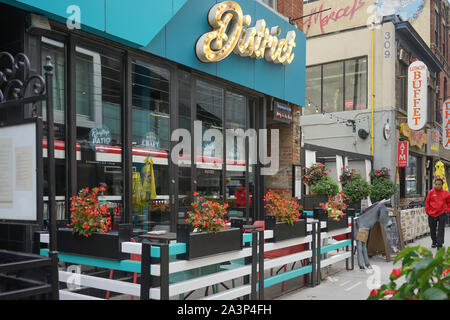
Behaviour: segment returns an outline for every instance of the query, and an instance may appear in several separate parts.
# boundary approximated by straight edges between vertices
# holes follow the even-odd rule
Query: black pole
[[[320,285],[321,277],[321,230],[322,232],[321,226],[321,222],[319,219],[318,223],[317,232],[317,244],[316,242],[317,248],[317,257],[316,264],[317,268],[316,279],[316,285]]]
[[[252,244],[251,273],[251,300],[256,300],[257,298],[257,294],[256,290],[257,286],[256,284],[257,280],[257,243],[258,233],[254,231],[252,231]]]
[[[160,245],[160,300],[169,300],[169,245],[167,244],[162,244],[164,245]]]
[[[259,232],[258,230],[259,252],[259,300],[264,300],[264,230],[260,230]]]
[[[59,300],[58,260],[57,251],[56,232],[56,206],[55,197],[56,193],[55,172],[54,145],[54,122],[53,99],[53,86],[52,82],[53,72],[53,68],[50,56],[46,56],[46,65],[44,66],[46,83],[46,96],[47,130],[48,128],[47,137],[47,146],[48,168],[49,204],[48,202],[49,218],[49,256],[52,262],[52,285],[53,291],[52,298],[55,300]]]
[[[142,242],[141,263],[141,270],[140,293],[140,300],[149,300],[149,294],[151,283],[150,267],[151,261],[150,252],[151,254],[151,247],[149,243]]]
[[[312,222],[312,245],[311,243],[312,249],[312,263],[311,261],[312,266],[312,270],[311,275],[309,281],[313,288],[316,284],[316,273],[317,253],[317,245],[316,247],[317,233],[316,222]]]

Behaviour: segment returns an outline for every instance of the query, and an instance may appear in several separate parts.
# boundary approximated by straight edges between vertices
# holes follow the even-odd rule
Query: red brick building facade
[[[440,111],[444,101],[450,98],[450,19],[450,5],[447,0],[431,0],[430,7],[430,15],[431,49],[435,55],[440,61],[444,67],[437,80],[438,94],[438,99],[437,103]]]
[[[292,164],[300,164],[300,156],[301,132],[299,123],[300,111],[301,106],[290,105],[292,109],[292,120],[291,124],[284,124],[280,122],[273,121],[273,115],[271,109],[267,110],[267,127],[269,130],[274,129],[279,129],[279,170],[277,174],[273,176],[266,176],[266,189],[271,189],[278,193],[288,197],[292,196]],[[276,9],[287,18],[298,18],[303,16],[303,0],[278,0]],[[302,29],[302,21],[301,19],[294,22],[301,31]]]

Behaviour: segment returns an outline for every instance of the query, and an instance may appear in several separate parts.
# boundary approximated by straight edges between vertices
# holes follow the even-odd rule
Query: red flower
[[[378,295],[378,291],[375,289],[374,289],[370,292],[370,296],[372,297],[376,297]]]
[[[397,278],[401,276],[402,270],[400,269],[393,269],[392,273],[393,277]]]
[[[444,269],[442,275],[444,278],[450,273],[450,268],[446,268],[448,269]]]

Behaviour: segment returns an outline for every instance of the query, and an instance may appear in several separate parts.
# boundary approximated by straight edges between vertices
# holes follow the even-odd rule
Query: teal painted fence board
[[[292,279],[312,272],[312,267],[313,266],[309,265],[304,267],[289,271],[283,273],[269,278],[264,279],[264,288],[266,288],[283,282]],[[259,288],[258,284],[257,283],[257,288]]]
[[[77,264],[86,265],[109,269],[140,273],[141,271],[141,263],[137,261],[127,260],[116,261],[91,257],[75,255],[62,253],[58,253],[58,258],[60,261]],[[44,256],[48,256],[48,249],[41,249],[40,254]]]
[[[342,241],[341,241],[337,243],[321,247],[320,253],[323,254],[331,251],[334,250],[348,246],[352,245],[351,244],[351,239],[346,240]]]

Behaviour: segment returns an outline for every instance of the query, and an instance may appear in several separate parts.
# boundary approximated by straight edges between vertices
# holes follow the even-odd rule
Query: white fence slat
[[[235,269],[224,271],[184,281],[173,284],[169,286],[169,295],[172,296],[182,293],[202,288],[230,280],[245,276],[246,275],[250,275],[251,271],[251,265],[247,265]]]
[[[123,281],[115,280],[82,274],[78,274],[70,272],[63,271],[59,271],[59,281],[67,283],[70,279],[74,281],[70,284],[93,288],[125,294],[136,296],[140,296],[140,285]]]
[[[335,255],[331,257],[320,261],[320,267],[322,268],[327,266],[333,264],[351,257],[351,251],[350,251],[343,252],[345,253]]]
[[[105,300],[103,299],[86,295],[84,295],[68,291],[64,290],[59,290],[59,296],[60,300]]]
[[[232,289],[212,295],[207,296],[199,300],[230,300],[247,295],[251,293],[251,286],[249,285],[244,285],[246,286],[241,286],[237,288]]]
[[[300,260],[307,259],[312,257],[312,251],[304,251],[297,253],[286,256],[281,257],[272,259],[265,259],[264,264],[264,268],[265,270],[280,266],[282,266],[289,263],[295,262],[299,262]]]

